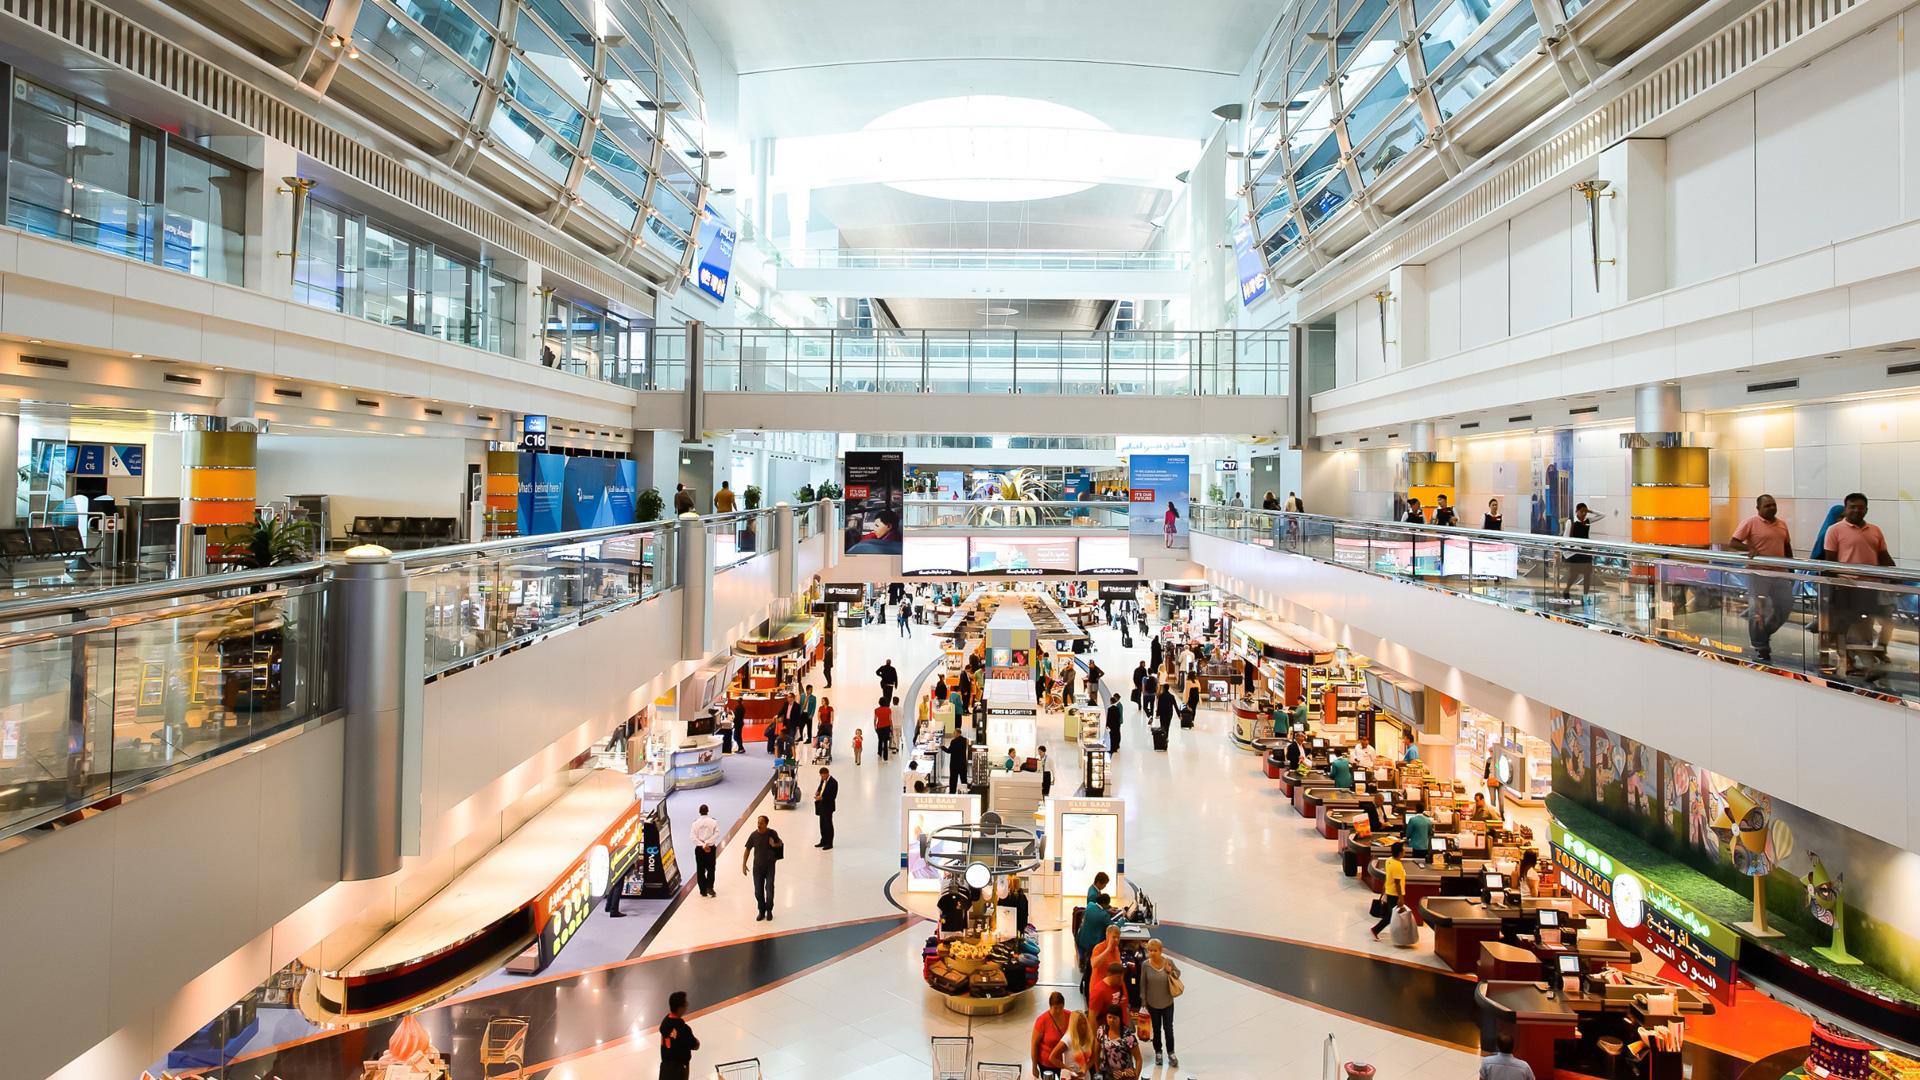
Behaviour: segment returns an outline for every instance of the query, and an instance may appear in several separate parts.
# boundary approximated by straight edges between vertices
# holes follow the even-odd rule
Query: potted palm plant
[[[277,599],[234,609],[227,621],[196,636],[218,654],[219,692],[222,707],[237,714],[273,711],[281,707],[285,693],[285,658],[294,645],[297,628]],[[251,521],[228,530],[226,564],[234,568],[252,569],[299,564],[311,560],[318,529],[315,523],[256,513]]]
[[[659,521],[664,515],[665,503],[660,491],[653,486],[639,492],[636,498],[636,520],[643,523]]]
[[[748,485],[743,492],[745,505],[745,509],[750,510],[758,509],[762,503],[763,491],[759,485]]]

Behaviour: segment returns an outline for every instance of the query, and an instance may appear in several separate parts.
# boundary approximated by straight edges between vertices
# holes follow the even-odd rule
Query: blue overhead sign
[[[726,301],[737,233],[709,206],[700,227],[695,270],[696,283],[700,290],[719,302]]]
[[[1243,220],[1235,228],[1232,235],[1243,305],[1248,305],[1266,293],[1269,287],[1264,262],[1258,248],[1251,223]]]

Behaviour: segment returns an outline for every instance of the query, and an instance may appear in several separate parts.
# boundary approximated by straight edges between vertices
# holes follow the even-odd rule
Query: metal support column
[[[681,657],[687,660],[704,660],[711,650],[712,628],[712,577],[710,547],[704,524],[695,513],[687,512],[678,518],[678,581],[682,604]]]
[[[683,419],[683,442],[694,443],[701,441],[705,425],[704,391],[705,387],[705,325],[697,320],[689,320],[685,325],[686,353],[686,366]]]
[[[795,515],[792,506],[784,500],[775,504],[773,518],[775,567],[774,580],[774,595],[776,600],[790,600],[796,593],[797,540]]]
[[[348,881],[381,878],[400,870],[403,851],[402,800],[406,734],[404,716],[408,645],[407,592],[404,568],[385,549],[373,548],[364,554],[349,553],[336,572],[332,587],[340,616],[334,621],[334,645],[345,715],[344,724],[341,878]]]
[[[816,521],[827,536],[826,549],[823,559],[823,565],[829,567],[838,565],[844,555],[845,535],[836,518],[837,510],[836,502],[831,499],[820,499],[818,505]]]

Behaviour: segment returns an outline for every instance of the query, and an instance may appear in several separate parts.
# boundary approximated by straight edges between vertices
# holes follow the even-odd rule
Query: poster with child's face
[[[943,851],[945,845],[932,839],[939,830],[964,824],[964,816],[960,810],[933,810],[911,809],[908,813],[906,860],[909,892],[937,892],[940,887],[941,872],[928,861],[929,855]]]

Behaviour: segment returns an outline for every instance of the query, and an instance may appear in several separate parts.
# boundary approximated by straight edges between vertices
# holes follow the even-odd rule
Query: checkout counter
[[[1635,975],[1609,977],[1591,970],[1589,965],[1573,956],[1554,964],[1551,981],[1501,980],[1482,981],[1475,993],[1483,1047],[1490,1047],[1501,1029],[1514,1033],[1514,1056],[1528,1063],[1537,1076],[1550,1076],[1559,1056],[1581,1058],[1582,1072],[1604,1069],[1612,1058],[1628,1055],[1643,1062],[1641,1074],[1647,1080],[1680,1080],[1684,1074],[1683,1051],[1654,1049],[1641,1043],[1638,1032],[1714,1012],[1712,1001],[1690,988]],[[1578,1043],[1561,1050],[1559,1043]]]

